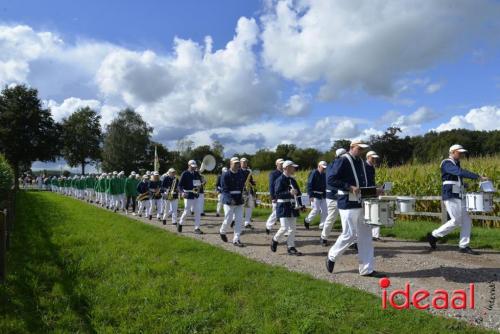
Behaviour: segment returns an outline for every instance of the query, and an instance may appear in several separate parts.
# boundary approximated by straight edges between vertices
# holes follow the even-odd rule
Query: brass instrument
[[[174,199],[174,194],[176,191],[177,184],[178,180],[175,176],[172,182],[172,184],[167,194],[167,200],[170,201]]]
[[[244,205],[248,207],[250,196],[248,195],[253,195],[253,200],[255,201],[256,200],[255,195],[255,190],[253,185],[252,184],[251,180],[253,179],[252,177],[253,175],[257,175],[261,172],[258,170],[254,170],[256,171],[249,170],[249,173],[246,179],[243,190],[243,201]],[[254,205],[255,207],[255,202]]]
[[[294,196],[294,209],[297,210],[301,210],[302,208],[303,207],[299,204],[298,197],[295,193],[293,196]],[[293,186],[292,180],[290,180],[290,187],[292,190],[296,190]]]
[[[149,198],[149,191],[142,193],[137,196],[137,201],[141,201],[148,200]]]
[[[161,188],[159,187],[157,187],[154,192],[153,194],[153,198],[156,199],[160,199],[161,197]]]

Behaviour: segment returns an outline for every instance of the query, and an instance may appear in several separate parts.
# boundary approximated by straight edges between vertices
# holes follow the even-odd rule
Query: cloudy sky
[[[129,106],[135,108],[155,129],[154,138],[173,149],[178,139],[186,137],[201,145],[219,139],[230,152],[235,150],[249,152],[283,143],[327,149],[335,139],[364,137],[379,133],[389,125],[398,125],[409,135],[458,128],[486,130],[500,129],[500,1],[475,0],[412,0],[402,1],[368,0],[236,1],[232,0],[134,1],[0,0],[0,86],[23,82],[39,89],[40,96],[59,121],[79,107],[89,105],[100,113],[107,124],[120,109]]]

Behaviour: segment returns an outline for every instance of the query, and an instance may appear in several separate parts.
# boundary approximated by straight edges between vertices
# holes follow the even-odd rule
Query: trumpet
[[[148,200],[149,198],[149,191],[142,193],[137,196],[137,201],[139,201]]]
[[[254,171],[250,170],[245,182],[243,192],[243,201],[245,206],[248,206],[248,202],[250,198],[250,195],[256,195],[255,194],[255,190],[253,184],[252,186],[253,175],[258,175],[260,171],[256,170]],[[255,200],[255,196],[254,196],[254,200]]]

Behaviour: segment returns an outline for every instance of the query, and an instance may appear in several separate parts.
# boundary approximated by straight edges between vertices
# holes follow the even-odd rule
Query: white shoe
[[[323,229],[324,225],[324,223],[320,223],[319,225],[319,229]]]
[[[131,214],[134,216],[136,216],[136,213],[134,212]]]

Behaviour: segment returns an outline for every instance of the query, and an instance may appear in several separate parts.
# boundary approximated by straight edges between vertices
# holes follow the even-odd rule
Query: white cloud
[[[430,94],[436,93],[438,91],[442,88],[442,84],[440,83],[431,83],[433,84],[429,84],[426,88],[426,92]]]
[[[276,1],[270,11],[262,17],[263,27],[263,57],[266,64],[275,71],[287,78],[302,83],[325,81],[320,90],[320,97],[326,99],[335,98],[346,91],[361,89],[371,94],[390,96],[394,94],[393,82],[399,77],[434,65],[442,59],[455,56],[474,36],[474,41],[497,38],[499,33],[497,17],[500,12],[500,6],[497,2],[485,0],[471,1],[464,0],[424,1],[415,0],[402,2],[381,0],[369,1],[318,0],[286,1]]]
[[[310,101],[309,102],[310,97],[302,94],[295,94],[290,96],[289,100],[286,104],[283,110],[283,113],[288,116],[303,116],[308,114],[311,110]]]
[[[46,107],[50,109],[55,120],[60,121],[64,118],[66,118],[78,109],[85,107],[89,107],[99,113],[101,106],[101,102],[93,99],[85,100],[79,98],[71,97],[66,99],[60,104],[53,100],[45,101]]]
[[[483,107],[471,109],[467,114],[453,116],[448,122],[440,124],[435,130],[439,132],[449,130],[463,128],[463,129],[491,131],[492,130],[500,130],[500,107],[496,106],[483,106]]]

